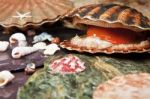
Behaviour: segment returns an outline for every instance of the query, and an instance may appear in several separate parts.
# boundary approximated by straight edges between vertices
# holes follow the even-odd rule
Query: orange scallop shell
[[[7,28],[14,26],[21,28],[25,27],[29,25],[40,25],[46,22],[54,23],[55,22],[58,20],[66,13],[70,10],[72,9],[72,3],[68,0],[1,0],[0,3],[0,12],[1,10],[0,19],[0,25]]]

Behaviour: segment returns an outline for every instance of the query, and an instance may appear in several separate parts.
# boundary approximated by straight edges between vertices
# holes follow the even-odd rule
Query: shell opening
[[[6,81],[4,79],[0,79],[0,84],[4,83]]]
[[[18,52],[14,52],[16,53],[12,53],[12,57],[15,58],[20,58],[21,56],[22,55]]]
[[[10,41],[11,44],[14,44],[18,42],[18,40],[14,38],[11,38]]]

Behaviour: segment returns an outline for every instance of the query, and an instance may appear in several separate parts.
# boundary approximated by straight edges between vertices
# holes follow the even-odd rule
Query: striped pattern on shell
[[[84,24],[98,26],[104,27],[119,28],[125,28],[130,29],[134,31],[141,31],[150,30],[150,21],[147,17],[143,16],[143,14],[139,12],[135,9],[126,6],[115,4],[91,4],[93,5],[89,5],[81,7],[70,12],[67,16],[68,17],[73,17],[74,19],[74,23],[77,24]]]
[[[22,28],[29,25],[40,25],[46,22],[54,23],[55,22],[58,20],[66,13],[70,10],[72,9],[72,3],[68,0],[1,0],[0,3],[0,12],[1,10],[0,18],[0,25],[2,25],[4,27],[10,27],[15,26],[21,28]]]

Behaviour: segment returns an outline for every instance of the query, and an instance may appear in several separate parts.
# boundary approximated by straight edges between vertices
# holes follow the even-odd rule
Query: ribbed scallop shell
[[[72,7],[72,3],[70,1],[66,0],[0,0],[0,12],[1,10],[0,19],[0,24],[5,27],[10,27],[15,26],[20,28],[24,27],[28,25],[40,25],[46,22],[50,22],[51,23],[56,22],[59,18],[60,20],[61,16],[68,12]]]
[[[88,47],[90,46],[89,44],[91,43],[88,43],[88,45],[81,46],[82,42],[80,40],[78,44],[74,44],[70,41],[73,39],[70,40],[65,40],[62,42],[60,44],[61,47],[66,49],[68,50],[81,52],[96,53],[103,53],[107,54],[120,53],[137,53],[150,52],[150,40],[146,39],[148,40],[144,40],[138,43],[120,44],[114,45],[112,43],[112,45],[105,48],[92,47]],[[81,39],[80,37],[75,40],[77,41]],[[102,46],[102,44],[100,44],[97,46]],[[86,38],[88,37],[83,37],[85,38],[82,37],[83,39]],[[90,42],[89,40],[86,41]]]
[[[81,7],[70,12],[67,16],[68,17],[74,18],[74,23],[77,24],[84,24],[98,26],[104,27],[119,28],[125,28],[130,29],[134,31],[140,32],[141,31],[150,30],[150,20],[141,13],[134,9],[129,7],[117,4],[91,4],[93,5],[89,5]]]
[[[98,85],[94,92],[93,93],[93,98],[91,99],[149,99],[150,95],[150,74],[148,73],[141,73],[137,74],[126,74],[128,75],[114,77],[113,79],[109,80],[108,81],[103,83],[103,84]]]

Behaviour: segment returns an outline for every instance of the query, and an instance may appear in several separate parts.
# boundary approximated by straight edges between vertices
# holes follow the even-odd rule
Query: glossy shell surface
[[[72,3],[70,1],[66,0],[10,0],[1,0],[0,5],[0,11],[2,12],[0,16],[0,25],[2,25],[4,27],[9,27],[7,28],[14,26],[21,28],[22,28],[29,25],[40,25],[46,22],[54,23],[55,22],[58,20],[66,13],[70,10],[72,9]]]
[[[90,4],[92,5],[87,5],[74,10],[70,12],[67,16],[68,17],[73,18],[74,24],[82,24],[98,26],[102,27],[117,28],[126,28],[135,31],[139,32],[141,31],[150,30],[150,20],[140,12],[133,8],[131,8],[127,6],[116,4]]]

